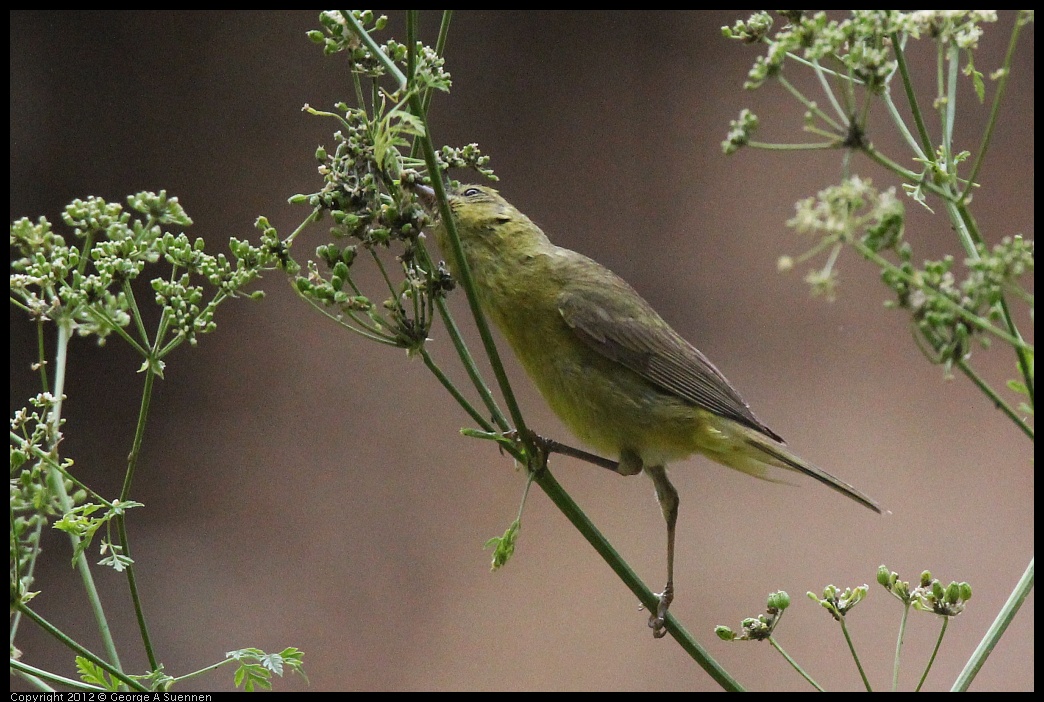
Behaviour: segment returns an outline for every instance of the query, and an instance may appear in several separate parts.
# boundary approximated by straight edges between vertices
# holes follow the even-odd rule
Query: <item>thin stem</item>
[[[813,101],[807,98],[781,74],[777,76],[778,82],[811,112],[825,122],[839,134],[843,134],[845,130],[843,126],[832,118],[826,113]]]
[[[135,574],[135,569],[133,563],[129,563],[124,567],[135,613],[143,643],[149,662],[151,670],[156,671],[159,667],[159,663],[154,650],[140,597]],[[124,514],[119,514],[116,518],[117,526],[124,555],[131,560],[131,554],[128,535],[126,530]]]
[[[859,657],[855,649],[854,644],[847,629],[845,617],[841,617],[840,622],[843,633],[865,687],[868,692],[873,691],[863,668]]]
[[[407,85],[407,78],[396,65],[381,49],[376,42],[355,18],[350,11],[341,10],[340,15],[365,45],[370,52],[395,79],[398,83],[400,89],[405,89]]]
[[[58,684],[75,690],[105,692],[105,688],[89,684],[82,681],[57,675],[48,671],[28,665],[11,657],[10,662],[10,668],[39,687],[43,684],[39,681],[45,680],[50,683]],[[44,684],[41,689],[50,692],[55,691]],[[33,699],[29,696],[20,696],[15,699]]]
[[[780,646],[774,637],[769,636],[768,641],[790,664],[795,670],[820,692],[826,691]]]
[[[557,507],[603,558],[623,582],[647,609],[654,610],[659,604],[658,596],[650,590],[599,531],[554,478],[549,469],[538,471],[534,480]],[[720,685],[727,691],[744,691],[743,687],[703,649],[687,630],[677,620],[669,611],[665,620],[666,629],[685,651]]]
[[[148,334],[144,326],[144,321],[136,302],[136,299],[130,281],[125,279],[122,284],[122,290],[129,304],[131,311],[131,316],[134,320],[143,345],[149,345],[149,339]]]
[[[443,297],[440,297],[435,301],[451,340],[463,364],[468,375],[496,424],[502,431],[506,431],[510,426],[506,418],[494,399],[490,390],[479,372],[473,357],[468,349]]]
[[[823,69],[818,60],[813,60],[812,63],[817,77],[829,101],[841,120],[843,126],[842,130],[847,131],[849,123],[849,119],[847,114],[839,103],[828,81]]]
[[[788,151],[811,150],[821,150],[837,148],[841,145],[840,139],[828,142],[788,144],[776,144],[764,142],[750,141],[746,144],[752,148],[758,148],[766,150]]]
[[[14,605],[16,607],[45,631],[71,650],[102,668],[112,676],[131,688],[140,692],[148,692],[148,689],[139,682],[129,677],[118,668],[97,656],[75,641],[23,603],[19,602]]]
[[[961,194],[959,199],[961,203],[967,201],[968,196],[975,184],[991,141],[994,129],[997,124],[1001,100],[1006,88],[1010,75],[1014,52],[1020,31],[1022,27],[1022,22],[1016,18],[994,97],[989,118],[976,159],[972,167],[967,186]]]
[[[897,640],[893,669],[893,675],[892,692],[897,691],[900,665],[900,657],[910,606],[910,602],[903,602],[904,607]]]
[[[892,120],[911,149],[914,153],[916,158],[926,161],[929,159],[910,131],[902,117],[899,113],[898,108],[891,96],[891,92],[890,87],[883,93],[882,98]]]
[[[948,73],[947,78],[947,94],[945,108],[943,112],[943,144],[944,158],[948,176],[956,183],[956,165],[953,158],[952,144],[955,121],[957,96],[956,90],[959,72],[959,53],[956,44],[951,44],[947,52]]]
[[[941,630],[938,638],[932,653],[920,680],[914,691],[915,693],[920,691],[935,660],[940,647],[947,628],[950,617],[943,616]]]
[[[920,138],[924,158],[930,158],[933,151],[931,140],[916,95],[906,62],[904,49],[897,33],[892,33],[893,52],[896,57],[905,90]]]
[[[425,347],[422,347],[420,352],[425,364],[457,402],[469,415],[472,419],[488,432],[494,432],[494,426],[474,408],[433,360]]]
[[[993,403],[995,407],[1009,417],[1030,439],[1034,441],[1034,429],[1028,425],[1024,419],[987,383],[976,373],[964,359],[960,359],[955,364]]]
[[[116,647],[86,556],[82,553],[75,559],[76,567],[82,582],[107,654],[117,669],[121,667]],[[71,321],[63,319],[57,321],[58,333],[55,358],[55,403],[48,421],[53,428],[52,435],[57,436],[60,423],[66,369],[68,364],[67,352],[71,334]],[[48,471],[48,478],[53,491],[57,496],[63,514],[69,513],[73,506],[60,473],[54,469]],[[75,553],[81,541],[77,535],[69,533],[69,538]]]
[[[473,279],[463,252],[452,213],[449,208],[444,187],[440,178],[434,176],[431,181],[436,194],[442,221],[446,229],[453,255],[457,261],[460,281],[464,289],[481,338],[510,415],[516,429],[524,433],[525,424],[496,347],[487,321],[479,303]],[[422,115],[421,119],[424,126],[424,135],[421,140],[425,160],[429,173],[438,174],[439,170],[435,155],[431,133],[426,121]],[[419,98],[415,95],[410,98],[411,107],[415,114],[420,114],[421,107]]]
[[[41,392],[48,393],[48,380],[46,356],[44,326],[44,320],[41,318],[37,320],[37,340],[38,362],[41,385]]]
[[[439,33],[436,44],[435,51],[438,56],[443,56],[447,41],[449,28],[453,13],[453,10],[444,10],[440,25]],[[426,115],[431,103],[435,90],[429,87],[424,93],[422,100],[422,105],[424,113]]]
[[[1024,573],[1003,607],[961,672],[950,691],[961,692],[966,691],[1020,608],[1022,604],[1033,588],[1034,576],[1034,559],[1031,559]]]
[[[120,496],[121,501],[126,501],[130,499],[130,491],[139,456],[151,401],[151,396],[156,375],[150,364],[146,370],[136,429],[130,454],[128,458],[128,466]]]

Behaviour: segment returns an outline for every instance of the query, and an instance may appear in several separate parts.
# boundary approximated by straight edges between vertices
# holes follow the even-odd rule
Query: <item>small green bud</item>
[[[948,604],[956,604],[960,598],[960,588],[959,584],[955,582],[951,582],[946,588],[945,599]]]
[[[877,582],[881,585],[887,588],[891,586],[890,573],[886,566],[882,564],[878,569],[877,574]]]
[[[724,641],[734,641],[737,635],[727,626],[720,625],[715,628],[715,633],[718,637],[720,639]]]
[[[308,201],[311,196],[303,194],[297,194],[288,198],[288,203],[293,204],[300,204]]]
[[[926,570],[922,572],[920,579],[920,587],[929,587],[931,584],[933,579],[930,571]]]
[[[943,600],[946,594],[942,585],[937,581],[933,581],[931,584],[932,595],[939,601]]]
[[[789,607],[790,601],[789,595],[784,591],[777,591],[769,595],[767,605],[769,611],[781,611]]]
[[[965,601],[969,600],[972,596],[972,592],[970,584],[966,582],[962,582],[959,584],[960,594],[960,598]]]
[[[323,146],[319,146],[316,150],[315,154],[315,158],[320,161],[325,161],[327,158],[327,152]]]

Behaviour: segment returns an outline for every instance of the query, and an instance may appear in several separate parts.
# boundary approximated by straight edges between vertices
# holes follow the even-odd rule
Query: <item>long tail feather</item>
[[[847,483],[837,478],[816,466],[801,459],[785,449],[759,437],[753,437],[747,436],[747,443],[761,452],[771,459],[767,462],[782,468],[790,469],[808,475],[870,509],[880,514],[885,513],[878,503]]]

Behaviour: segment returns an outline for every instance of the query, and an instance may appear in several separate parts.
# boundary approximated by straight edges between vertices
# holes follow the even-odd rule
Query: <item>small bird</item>
[[[648,622],[657,639],[666,633],[664,620],[674,595],[673,572],[675,536],[679,497],[667,474],[666,465],[698,453],[727,466],[767,480],[770,466],[792,470],[810,476],[880,514],[880,506],[857,489],[787,451],[782,438],[757,418],[726,377],[698,350],[678,334],[628,283],[587,256],[552,244],[539,227],[490,187],[464,184],[448,190],[448,201],[481,307],[501,331],[547,403],[578,438],[593,449],[618,459],[616,471],[623,476],[645,472],[652,480],[667,527],[667,583]],[[460,275],[444,223],[436,220],[433,231],[454,275]],[[434,192],[426,186],[416,186],[423,200],[436,215]]]

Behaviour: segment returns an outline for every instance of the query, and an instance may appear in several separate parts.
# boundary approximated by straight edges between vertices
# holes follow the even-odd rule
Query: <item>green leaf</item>
[[[116,691],[119,685],[105,670],[85,657],[77,656],[75,659],[76,666],[82,680],[87,683],[100,686],[110,691]]]

